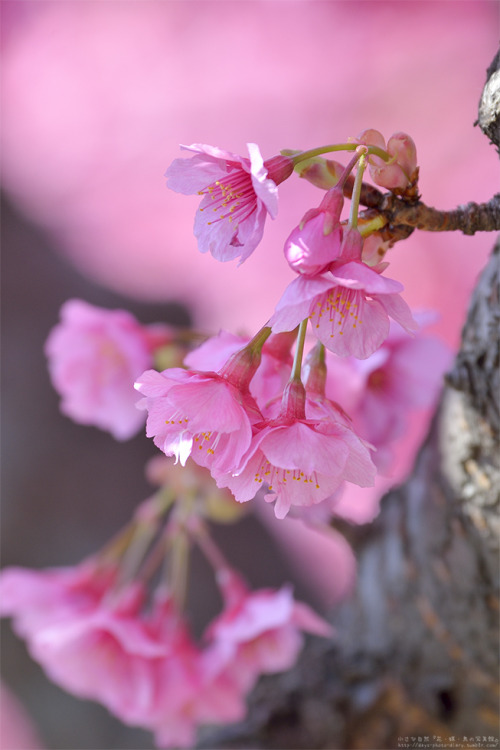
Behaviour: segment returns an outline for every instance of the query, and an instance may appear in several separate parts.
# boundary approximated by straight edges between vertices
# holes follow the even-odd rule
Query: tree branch
[[[373,212],[385,218],[387,227],[394,235],[394,241],[405,238],[416,228],[425,231],[437,232],[442,231],[460,231],[467,235],[472,235],[479,231],[493,231],[500,230],[500,193],[494,195],[488,202],[479,204],[472,202],[450,211],[442,211],[428,206],[420,200],[407,201],[390,193],[383,193],[372,186],[363,183],[360,202]],[[351,178],[347,183],[344,192],[347,197],[351,195],[353,182]]]

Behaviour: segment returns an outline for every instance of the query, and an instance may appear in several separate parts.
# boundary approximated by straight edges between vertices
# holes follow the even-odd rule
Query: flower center
[[[194,442],[197,446],[200,451],[204,449],[208,455],[214,455],[218,443],[220,439],[220,433],[215,433],[211,432],[203,432],[198,434],[193,437]]]
[[[330,337],[333,338],[336,333],[343,336],[345,327],[351,324],[353,329],[355,329],[364,322],[360,319],[360,314],[363,300],[359,291],[347,289],[340,286],[333,288],[317,302],[318,310],[314,310],[310,315],[311,321],[319,329],[323,315],[328,315],[328,319],[331,326],[331,330]],[[315,324],[313,318],[317,318]]]
[[[256,198],[250,175],[242,170],[229,176],[226,181],[218,180],[197,194],[201,195],[210,196],[212,202],[206,203],[198,209],[202,212],[210,209],[218,215],[206,224],[211,225],[220,220],[228,219],[231,224],[236,220],[240,221],[250,215],[255,208]]]
[[[308,475],[299,469],[292,470],[274,466],[267,459],[264,455],[254,477],[254,481],[259,484],[266,483],[271,491],[277,492],[289,482],[301,482],[314,485],[317,490],[320,487],[316,472]]]

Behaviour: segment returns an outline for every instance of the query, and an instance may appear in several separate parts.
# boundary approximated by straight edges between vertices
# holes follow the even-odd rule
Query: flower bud
[[[414,142],[410,136],[401,132],[399,132],[392,135],[387,144],[387,150],[390,155],[396,158],[396,161],[410,181],[417,167],[417,162],[416,147]]]
[[[305,179],[315,186],[321,189],[327,190],[335,186],[338,182],[344,170],[344,166],[339,162],[325,159],[321,157],[315,157],[298,164],[295,169],[299,176]]]
[[[358,143],[363,145],[370,146],[375,146],[384,150],[386,149],[385,141],[381,133],[374,129],[367,129],[358,134],[358,135],[354,140]],[[371,156],[370,161],[373,159],[378,159],[381,157],[375,157]]]
[[[309,275],[315,275],[322,272],[328,264],[337,258],[339,254],[342,236],[342,230],[339,224],[328,234],[324,235],[325,213],[319,212],[305,223],[302,229],[300,225],[293,230],[286,241],[284,249],[285,256],[291,268],[298,273]]]

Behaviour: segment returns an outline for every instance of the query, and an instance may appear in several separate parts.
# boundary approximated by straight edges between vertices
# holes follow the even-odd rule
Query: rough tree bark
[[[201,748],[330,749],[368,748],[372,750],[403,747],[404,737],[418,736],[427,741],[427,747],[451,746],[453,736],[467,748],[476,736],[499,738],[498,699],[498,508],[500,492],[500,459],[498,443],[500,427],[500,240],[497,244],[475,290],[463,332],[461,349],[443,390],[441,402],[408,483],[385,496],[377,522],[364,528],[343,527],[357,554],[359,570],[357,591],[333,616],[338,638],[333,643],[312,639],[295,671],[262,680],[252,695],[249,719],[240,725],[204,735]],[[500,59],[498,54],[490,67],[479,111],[479,125],[500,150]]]

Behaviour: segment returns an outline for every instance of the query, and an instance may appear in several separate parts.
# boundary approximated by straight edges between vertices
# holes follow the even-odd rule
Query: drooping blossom
[[[232,571],[226,570],[220,572],[217,578],[224,600],[224,610],[208,627],[205,636],[209,643],[207,651],[214,673],[221,669],[228,674],[245,690],[251,689],[261,674],[281,672],[291,668],[296,661],[303,644],[303,631],[329,638],[333,633],[331,626],[317,615],[305,604],[294,600],[291,587],[285,586],[279,590],[267,589],[249,591],[239,576]]]
[[[204,653],[192,639],[185,620],[180,614],[167,590],[160,587],[155,593],[152,609],[147,619],[148,628],[153,637],[166,645],[166,654],[150,660],[151,699],[136,721],[130,721],[154,732],[157,746],[163,748],[194,747],[197,729],[201,724],[224,723],[241,720],[245,716],[246,710],[243,693],[236,682],[221,670],[216,674],[210,669]]]
[[[342,357],[350,355],[365,360],[380,346],[389,334],[389,318],[395,319],[406,331],[414,331],[417,326],[406,303],[400,296],[403,286],[399,282],[386,278],[362,262],[350,261],[336,264],[333,270],[321,275],[312,277],[298,276],[289,284],[277,305],[270,322],[274,333],[293,329],[305,318],[310,317],[313,332],[326,348]]]
[[[384,138],[378,130],[368,129],[358,135],[356,139],[360,144],[376,146],[386,151],[391,157],[389,162],[376,155],[371,154],[368,160],[370,174],[375,184],[397,192],[410,188],[418,175],[417,166],[416,148],[415,144],[409,135],[399,132],[392,135],[386,146]]]
[[[239,389],[218,373],[172,368],[161,372],[147,370],[136,382],[135,387],[145,397],[137,403],[137,407],[148,411],[146,434],[154,439],[155,445],[168,456],[173,456],[184,465],[189,455],[200,465],[214,467],[221,471],[229,471],[238,466],[251,441],[253,422],[261,416],[258,408],[250,394]]]
[[[276,156],[264,162],[256,144],[248,143],[249,157],[242,157],[215,147],[199,144],[183,147],[196,154],[189,159],[175,159],[166,172],[168,187],[177,192],[188,195],[196,193],[203,196],[194,224],[194,233],[197,238],[199,250],[203,253],[209,252],[219,261],[229,261],[240,257],[240,264],[250,256],[262,238],[266,216],[276,217],[278,209],[278,185],[290,176],[293,170],[293,161],[287,156]]]
[[[159,747],[192,747],[198,726],[203,723],[237,721],[245,716],[244,692],[226,670],[220,670],[215,674],[209,662],[191,639],[185,622],[162,590],[156,593],[151,610],[143,610],[144,596],[137,583],[120,592],[115,589],[116,576],[106,571],[101,575],[96,567],[86,564],[77,567],[37,572],[15,568],[7,569],[0,576],[1,616],[13,616],[15,631],[26,639],[31,654],[54,682],[76,696],[98,701],[125,723],[153,731]]]
[[[99,701],[121,719],[132,723],[140,719],[151,700],[153,687],[150,672],[150,660],[165,656],[166,644],[154,638],[138,615],[142,600],[142,591],[136,585],[110,598],[109,594],[116,581],[116,571],[102,570],[90,564],[83,564],[74,568],[35,571],[13,568],[4,570],[0,578],[1,615],[13,617],[15,631],[26,640],[32,657],[41,665],[52,680],[74,695]]]
[[[277,418],[266,420],[255,426],[251,444],[236,472],[227,475],[217,471],[211,472],[219,486],[229,488],[239,502],[250,501],[261,487],[267,487],[266,502],[275,502],[274,510],[277,518],[284,518],[292,505],[305,506],[316,504],[333,494],[344,480],[366,487],[374,485],[375,469],[367,448],[351,429],[331,418],[307,419],[305,415],[305,391],[299,382],[291,381],[285,390],[282,409]]]
[[[61,397],[61,411],[78,423],[96,426],[111,433],[117,440],[125,440],[133,436],[144,423],[144,415],[135,408],[137,397],[133,387],[135,378],[152,364],[154,348],[171,339],[171,330],[166,326],[141,326],[131,314],[123,310],[108,310],[96,307],[78,299],[71,299],[61,307],[61,321],[51,332],[45,344],[45,349],[51,381]]]

